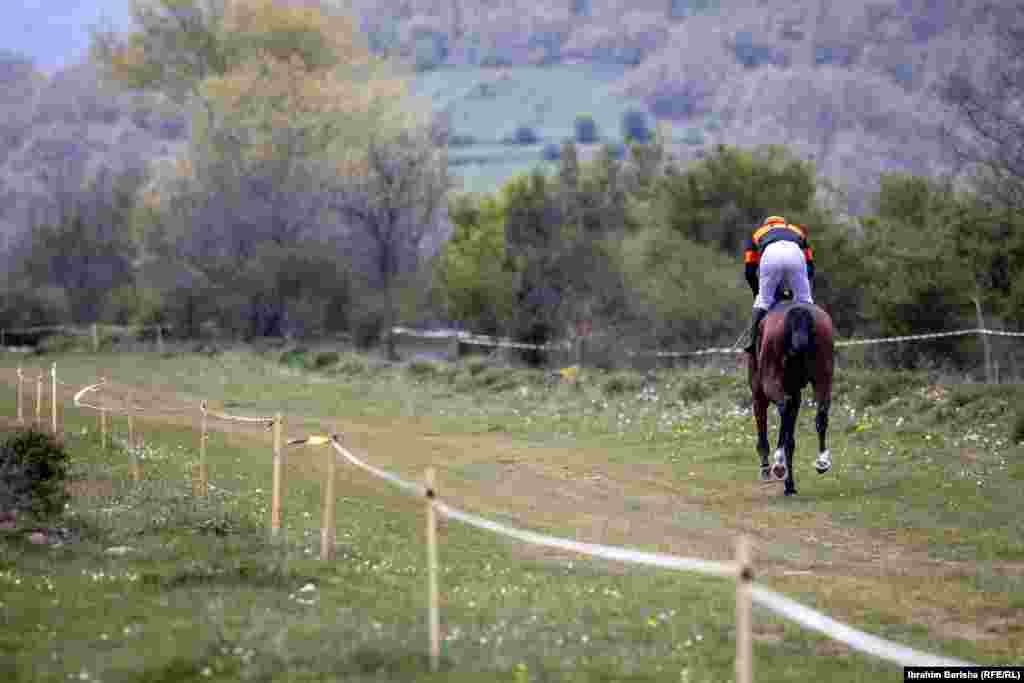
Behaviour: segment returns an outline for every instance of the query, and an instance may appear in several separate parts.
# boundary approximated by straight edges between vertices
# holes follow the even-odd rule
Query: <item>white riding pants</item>
[[[777,241],[764,248],[759,261],[759,292],[754,303],[754,309],[770,310],[774,304],[776,291],[780,283],[785,281],[793,292],[794,302],[813,304],[810,285],[807,274],[807,265],[803,251],[797,243],[788,241]]]

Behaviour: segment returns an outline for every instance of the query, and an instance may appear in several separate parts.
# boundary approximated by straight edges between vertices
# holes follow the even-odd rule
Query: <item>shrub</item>
[[[362,357],[355,355],[346,355],[339,363],[336,368],[336,373],[348,376],[354,376],[363,374],[367,372],[368,366],[366,362]]]
[[[441,374],[442,370],[437,363],[426,360],[414,360],[408,364],[406,369],[409,375],[416,378],[426,379],[435,377]]]
[[[881,405],[902,394],[906,394],[915,389],[924,386],[925,382],[923,377],[915,373],[903,371],[895,372],[878,372],[872,373],[864,379],[863,393],[860,394],[858,402],[861,407],[867,407]]]
[[[294,369],[300,370],[305,368],[307,365],[306,357],[307,349],[299,347],[282,353],[280,359],[280,363]]]
[[[92,347],[91,337],[79,336],[68,334],[55,334],[43,338],[35,348],[35,353],[40,354],[59,353],[66,353],[74,351],[91,351]]]
[[[539,137],[536,131],[529,126],[522,125],[517,127],[512,137],[511,142],[520,145],[533,145],[539,143]]]
[[[650,141],[652,134],[648,122],[648,118],[645,112],[635,109],[629,109],[623,113],[622,120],[622,134],[624,139],[628,141],[645,144]]]
[[[679,390],[679,399],[688,403],[698,403],[704,401],[711,397],[711,392],[705,382],[702,378],[691,378],[684,381]]]
[[[467,362],[466,368],[470,375],[475,377],[489,367],[487,361],[480,359],[475,359]]]
[[[364,313],[359,315],[354,323],[352,332],[353,336],[353,341],[357,349],[364,350],[371,348],[377,344],[379,340],[384,327],[384,322],[382,316],[369,313]]]
[[[576,117],[574,124],[575,136],[576,141],[581,144],[595,144],[599,139],[597,123],[591,115],[582,115]]]
[[[634,373],[621,372],[610,375],[605,381],[602,388],[606,395],[613,396],[640,391],[642,384],[642,378],[638,375]]]
[[[1018,444],[1024,442],[1024,408],[1018,408],[1012,427],[1011,435],[1013,443]]]
[[[337,364],[340,359],[340,355],[336,352],[330,351],[328,352],[322,352],[317,354],[315,360],[315,366],[317,369],[321,369]]]
[[[68,473],[68,455],[61,444],[49,434],[31,429],[16,432],[0,445],[0,511],[13,511],[17,513],[27,513],[40,520],[57,515],[63,510],[68,498],[65,485]]]

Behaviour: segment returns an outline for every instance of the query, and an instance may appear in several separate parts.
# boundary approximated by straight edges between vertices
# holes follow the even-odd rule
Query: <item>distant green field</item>
[[[528,171],[541,162],[543,146],[574,137],[576,116],[587,115],[594,117],[602,141],[622,142],[622,115],[631,108],[646,110],[642,100],[620,97],[612,93],[614,82],[624,74],[624,67],[615,65],[601,66],[585,65],[518,66],[502,68],[446,67],[419,74],[414,81],[413,93],[429,99],[435,112],[446,111],[451,115],[452,135],[469,139],[471,143],[450,147],[449,154],[453,173],[463,179],[466,191],[491,191],[515,173]],[[517,145],[504,142],[521,126],[530,126],[540,139],[537,145]]]

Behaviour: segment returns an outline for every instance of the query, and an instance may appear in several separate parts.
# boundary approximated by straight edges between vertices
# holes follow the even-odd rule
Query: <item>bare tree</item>
[[[990,197],[1011,207],[1024,208],[1024,5],[1006,0],[993,0],[984,5],[984,16],[991,26],[994,55],[983,63],[963,64],[942,83],[939,89],[940,95],[952,108],[957,123],[946,127],[946,138],[956,159],[967,168],[975,171],[981,189]]]
[[[351,241],[356,268],[363,270],[371,288],[380,294],[380,322],[383,326],[389,357],[396,357],[390,329],[396,321],[398,288],[402,285],[401,276],[418,270],[424,243],[437,228],[450,182],[446,161],[429,136],[418,132],[403,132],[393,140],[372,139],[367,151],[365,168],[342,179],[330,203],[352,230]]]

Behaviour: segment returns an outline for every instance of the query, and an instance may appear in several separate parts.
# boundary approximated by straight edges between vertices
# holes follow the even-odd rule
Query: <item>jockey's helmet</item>
[[[779,225],[777,226],[784,226],[788,224],[785,218],[780,216],[770,216],[764,220],[762,224],[762,227]]]

